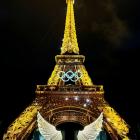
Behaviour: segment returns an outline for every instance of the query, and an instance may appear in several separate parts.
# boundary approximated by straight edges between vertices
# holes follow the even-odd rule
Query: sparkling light
[[[68,98],[67,96],[65,99],[66,101],[70,99]]]
[[[107,117],[107,121],[110,121],[109,117],[108,119]]]
[[[86,99],[86,103],[87,101],[89,104],[90,100],[91,99]]]
[[[82,105],[85,107],[87,107],[87,104]]]
[[[73,98],[77,101],[79,100],[79,97],[77,96]]]

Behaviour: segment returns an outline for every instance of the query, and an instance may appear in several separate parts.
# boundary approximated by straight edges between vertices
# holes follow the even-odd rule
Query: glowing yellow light
[[[74,0],[68,0],[66,1],[67,5],[67,12],[66,19],[65,28],[63,41],[61,49],[61,54],[65,54],[66,52],[68,53],[72,53],[79,54],[79,50],[76,34],[75,24],[74,13],[73,6]]]

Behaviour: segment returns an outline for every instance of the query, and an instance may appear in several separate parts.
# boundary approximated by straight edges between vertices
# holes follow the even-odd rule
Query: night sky
[[[140,4],[139,0],[75,0],[75,13],[77,34],[80,51],[80,54],[86,55],[86,60],[85,65],[95,85],[96,84],[103,84],[105,91],[105,98],[110,104],[126,121],[130,125],[133,136],[134,139],[138,139],[138,134],[140,137],[140,101],[139,96],[140,92],[139,88],[140,72],[139,64],[140,56]],[[65,0],[14,0],[10,1],[6,0],[0,3],[0,63],[1,67],[0,80],[1,81],[0,88],[0,134],[2,134],[7,126],[29,105],[35,96],[34,92],[37,84],[46,84],[49,77],[54,67],[55,63],[54,56],[60,53],[60,49],[62,42],[64,29],[66,9]]]

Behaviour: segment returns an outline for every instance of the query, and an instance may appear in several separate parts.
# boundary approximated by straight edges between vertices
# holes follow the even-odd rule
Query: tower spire
[[[61,49],[61,54],[69,53],[70,54],[79,54],[79,49],[77,40],[76,31],[75,25],[74,12],[73,3],[74,5],[74,0],[66,0],[67,6],[67,11],[65,25],[65,29],[64,34],[63,41]]]

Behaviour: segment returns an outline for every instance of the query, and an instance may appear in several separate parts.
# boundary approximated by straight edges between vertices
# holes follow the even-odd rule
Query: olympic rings
[[[81,78],[82,77],[82,73],[79,71],[81,70],[79,70],[75,72],[74,72],[71,70],[70,70],[66,72],[62,71],[58,72],[58,74],[59,78],[63,80],[65,82],[66,82],[70,81],[75,82]]]

